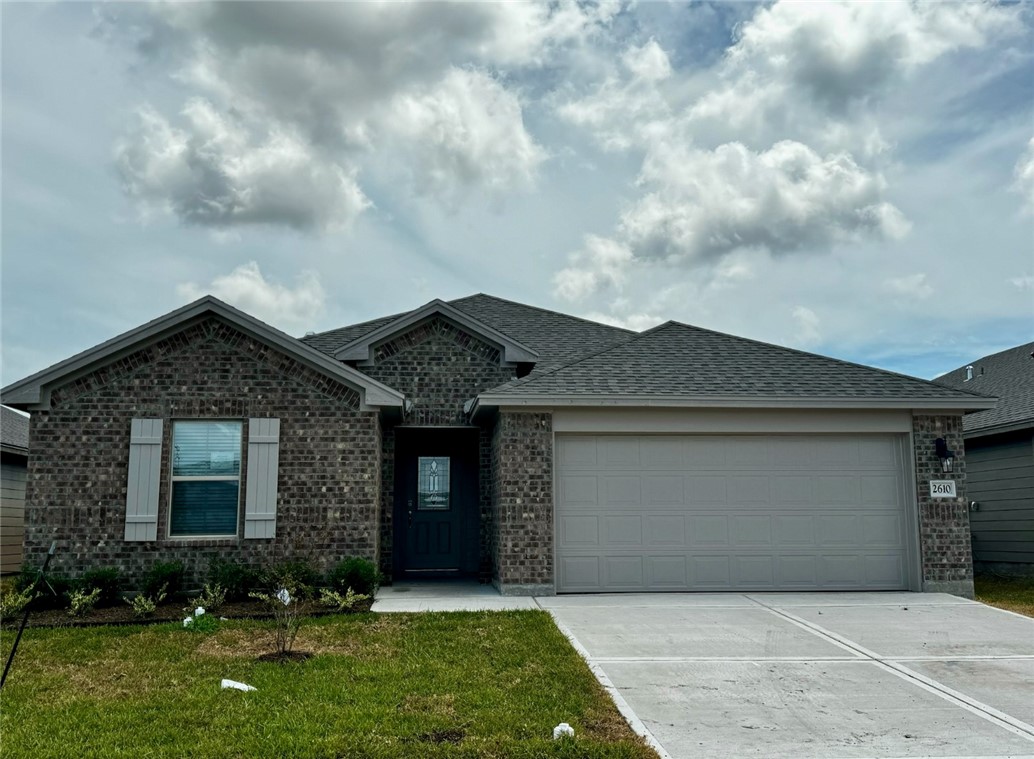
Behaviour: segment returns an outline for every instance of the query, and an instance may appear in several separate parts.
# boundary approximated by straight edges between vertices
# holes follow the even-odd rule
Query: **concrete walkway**
[[[460,611],[534,609],[539,608],[534,599],[529,597],[503,597],[492,585],[481,585],[477,581],[459,580],[439,581],[397,582],[390,586],[379,588],[371,609],[374,612],[387,612]]]
[[[858,757],[1034,757],[1034,620],[947,595],[899,593],[772,594],[683,594],[572,596],[537,599],[541,607],[548,609],[632,722],[667,756],[696,758],[749,756],[794,759]]]

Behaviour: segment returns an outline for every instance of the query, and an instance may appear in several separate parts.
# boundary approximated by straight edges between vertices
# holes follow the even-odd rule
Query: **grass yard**
[[[1008,578],[985,575],[978,575],[975,579],[975,591],[977,600],[987,604],[1019,613],[1027,616],[1034,617],[1034,578]]]
[[[652,757],[656,756],[628,727],[587,667],[543,611],[334,616],[315,619],[303,625],[295,648],[316,654],[304,663],[258,663],[255,658],[268,650],[271,622],[227,621],[212,635],[192,633],[174,625],[27,630],[0,700],[0,729],[3,757],[254,757],[258,756],[327,757]],[[552,742],[552,727],[565,720],[576,730],[576,741]],[[242,681],[259,689],[250,693],[219,689],[222,677]],[[14,635],[4,630],[1,648],[5,660]]]

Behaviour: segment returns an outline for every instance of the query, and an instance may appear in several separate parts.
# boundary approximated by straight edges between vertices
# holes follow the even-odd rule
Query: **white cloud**
[[[515,95],[486,73],[467,69],[451,69],[437,86],[429,91],[398,96],[379,127],[402,142],[394,156],[398,164],[408,168],[417,193],[437,196],[455,202],[463,188],[477,186],[498,195],[517,187],[531,187],[538,167],[545,158],[545,152],[524,128],[520,103]]]
[[[583,317],[593,321],[638,332],[646,331],[668,320],[664,317],[654,314],[637,312],[625,314],[620,316],[602,312],[590,312]]]
[[[792,310],[791,315],[796,328],[796,332],[793,338],[793,344],[802,347],[808,347],[816,345],[821,341],[820,320],[817,314],[812,309],[799,305]]]
[[[294,288],[267,280],[262,274],[256,261],[240,265],[228,274],[216,277],[208,286],[199,286],[194,283],[182,283],[177,288],[177,294],[188,300],[194,300],[206,294],[210,294],[272,325],[289,332],[301,332],[312,327],[318,317],[324,313],[326,304],[325,292],[316,273],[311,271],[303,271],[297,276]]]
[[[1010,278],[1009,282],[1017,289],[1023,291],[1034,290],[1034,275],[1022,275]]]
[[[258,138],[242,124],[220,113],[208,101],[193,99],[184,107],[184,128],[177,128],[151,108],[140,109],[138,128],[116,147],[116,165],[128,194],[145,203],[172,211],[185,222],[214,227],[230,227],[254,223],[279,224],[302,230],[325,229],[349,223],[370,204],[355,181],[354,173],[314,154],[311,147],[293,135],[276,129]]]
[[[613,240],[587,234],[582,251],[572,254],[569,261],[569,266],[556,274],[554,278],[554,293],[567,300],[580,300],[589,295],[607,288],[619,289],[624,281],[627,270],[633,259],[632,252],[625,246]]]
[[[927,299],[933,294],[934,290],[927,280],[927,275],[922,272],[895,278],[889,278],[884,281],[883,286],[884,290],[896,295],[900,295],[909,298]]]
[[[1026,147],[1025,151],[1017,161],[1014,170],[1014,180],[1013,189],[1023,195],[1023,209],[1025,214],[1034,215],[1034,138],[1031,138]]]
[[[646,44],[638,47],[633,46],[626,50],[622,57],[622,62],[635,78],[647,81],[661,81],[671,76],[672,70],[668,55],[652,37]]]
[[[505,67],[536,69],[564,48],[582,46],[608,25],[619,7],[612,1],[591,5],[566,0],[554,3],[427,4],[423,3],[202,3],[104,7],[107,39],[131,41],[150,62],[172,66],[172,78],[197,95],[186,108],[184,126],[151,110],[143,127],[129,133],[119,147],[119,165],[130,198],[171,211],[185,221],[216,226],[251,223],[286,224],[301,230],[345,226],[368,205],[360,182],[369,170],[388,173],[404,159],[417,193],[454,205],[465,190],[485,189],[497,200],[509,191],[529,189],[546,154],[524,127],[521,102],[509,84]],[[220,133],[216,140],[206,125]]]

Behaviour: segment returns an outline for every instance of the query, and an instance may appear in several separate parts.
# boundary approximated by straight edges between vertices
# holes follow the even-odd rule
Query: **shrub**
[[[51,573],[41,576],[37,570],[28,567],[24,567],[15,580],[15,588],[20,592],[33,588],[36,596],[31,605],[31,609],[51,609],[62,608],[65,604],[65,598],[72,586],[72,582],[67,576]]]
[[[295,559],[281,562],[270,567],[264,572],[264,584],[266,588],[275,591],[285,588],[291,589],[291,595],[303,598],[311,598],[316,587],[321,584],[321,578],[311,561],[307,559]],[[250,593],[250,597],[256,597],[254,593]]]
[[[226,590],[217,584],[206,583],[201,593],[198,597],[191,599],[191,604],[195,607],[200,607],[210,611],[218,610],[226,601]]]
[[[339,612],[349,611],[356,603],[369,599],[368,595],[355,593],[351,588],[347,589],[344,594],[332,589],[323,588],[320,592],[320,603],[325,606],[330,607]]]
[[[283,659],[291,653],[302,619],[310,610],[311,603],[300,590],[300,586],[292,584],[289,580],[273,592],[269,593],[252,592],[250,596],[265,603],[273,614],[275,623],[274,654]]]
[[[94,589],[100,590],[98,605],[103,606],[116,604],[119,599],[122,583],[121,574],[119,568],[98,568],[86,572],[73,583],[73,587],[77,590],[89,592]]]
[[[210,565],[208,575],[209,582],[225,589],[227,600],[233,601],[246,599],[251,591],[258,588],[260,580],[260,573],[256,569],[238,562],[216,559]]]
[[[211,633],[217,630],[219,626],[218,620],[212,615],[207,613],[205,608],[197,607],[193,609],[188,608],[184,610],[187,614],[183,621],[183,627],[191,632],[204,634]]]
[[[157,605],[163,602],[167,595],[165,586],[152,598],[142,593],[131,599],[127,599],[127,603],[131,605],[135,617],[141,618],[148,617],[156,611]]]
[[[181,562],[176,561],[172,562],[156,562],[144,576],[142,591],[146,596],[154,597],[164,589],[168,594],[172,595],[180,591],[183,583],[184,567]]]
[[[16,587],[6,588],[0,591],[0,620],[5,620],[20,613],[32,602],[35,597],[35,592],[31,586],[20,591]]]
[[[73,590],[69,595],[70,608],[68,612],[70,616],[77,617],[82,616],[90,612],[98,602],[101,594],[101,588],[94,588],[90,591],[80,590]]]
[[[358,594],[372,596],[380,584],[381,576],[376,566],[369,560],[358,557],[351,557],[345,559],[336,565],[328,575],[328,581],[331,588],[343,594],[350,588]]]

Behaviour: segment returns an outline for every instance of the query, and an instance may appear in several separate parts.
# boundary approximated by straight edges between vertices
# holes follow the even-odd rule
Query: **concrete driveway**
[[[629,710],[667,756],[693,758],[749,756],[807,758],[866,757],[1034,757],[1034,620],[947,595],[900,593],[781,594],[735,594],[565,596],[538,599],[578,647],[623,709]]]

